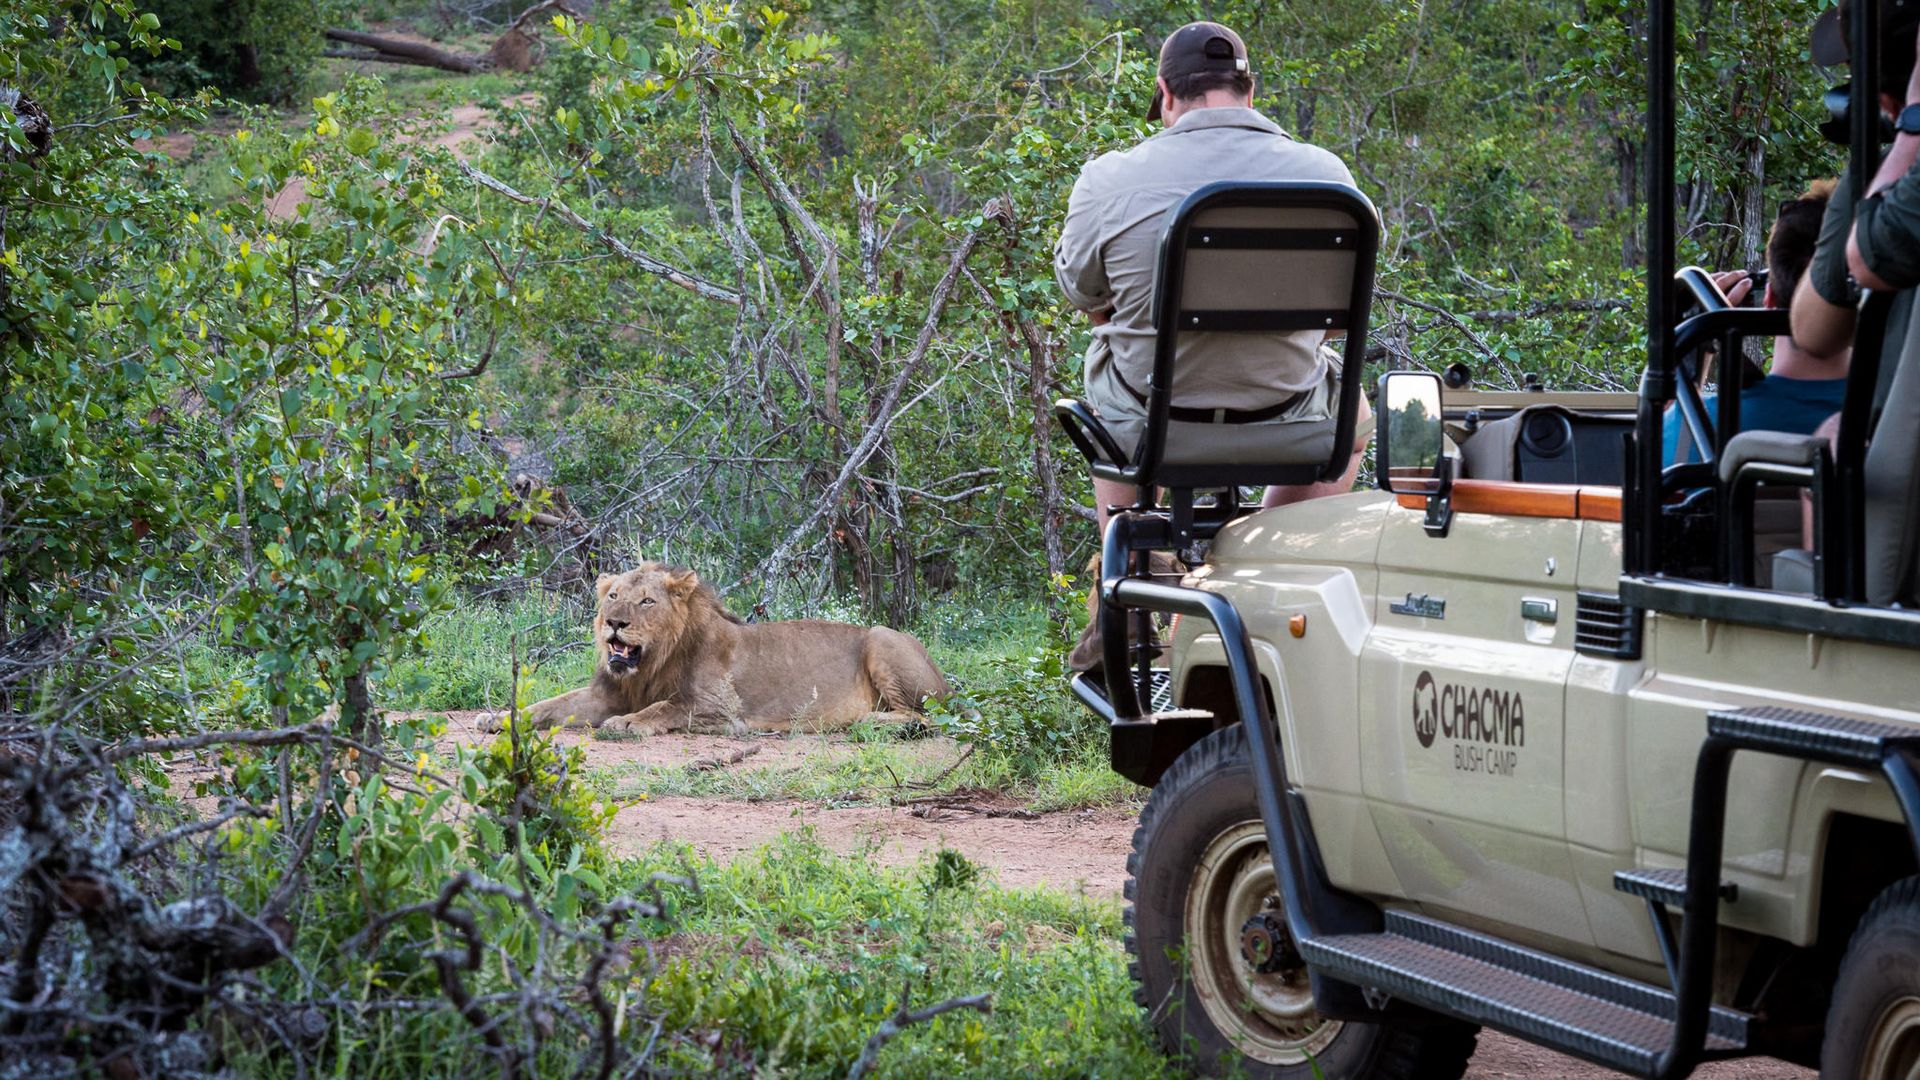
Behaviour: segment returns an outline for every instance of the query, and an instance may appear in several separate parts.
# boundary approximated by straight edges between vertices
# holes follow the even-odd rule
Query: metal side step
[[[1071,679],[1071,686],[1077,696],[1098,714],[1110,716],[1112,708],[1103,679],[1083,672]],[[1168,669],[1151,669],[1148,708],[1152,714],[1173,712],[1171,673]]]
[[[1671,906],[1680,907],[1684,905],[1686,889],[1686,869],[1640,869],[1616,872],[1614,876],[1614,888],[1619,891]],[[1718,887],[1722,899],[1729,901],[1737,900],[1737,885],[1733,882],[1723,880]]]
[[[1382,934],[1324,936],[1299,943],[1299,950],[1312,969],[1353,984],[1563,1050],[1602,1065],[1642,1075],[1651,1074],[1670,1041],[1676,999],[1666,990],[1569,962],[1416,914],[1389,910]],[[1749,1017],[1735,1010],[1713,1008],[1705,1052],[1708,1058],[1740,1056],[1746,1048]]]
[[[1857,719],[1773,706],[1765,706],[1709,712],[1708,733],[1734,741],[1741,748],[1815,759],[1878,770],[1890,749],[1920,749],[1920,729],[1916,726]]]

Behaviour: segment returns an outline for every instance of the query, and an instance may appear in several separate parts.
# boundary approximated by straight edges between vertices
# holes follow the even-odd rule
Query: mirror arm
[[[1452,461],[1443,452],[1434,469],[1439,485],[1439,489],[1428,497],[1423,527],[1428,536],[1438,539],[1444,538],[1448,535],[1453,517],[1453,509],[1451,504],[1452,472]]]

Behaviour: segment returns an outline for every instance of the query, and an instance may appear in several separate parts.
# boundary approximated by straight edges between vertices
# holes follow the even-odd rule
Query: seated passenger
[[[1911,27],[1882,34],[1877,69],[1881,114],[1894,125],[1895,135],[1856,212],[1849,175],[1843,175],[1828,209],[1811,267],[1792,299],[1793,338],[1811,355],[1835,355],[1852,344],[1861,286],[1897,294],[1884,327],[1876,412],[1909,335],[1916,286],[1920,286],[1920,65],[1916,65],[1916,31]],[[1812,41],[1812,59],[1825,68],[1848,63],[1850,2],[1843,0],[1821,16]]]
[[[1799,347],[1790,336],[1774,339],[1770,368],[1764,378],[1740,390],[1740,425],[1743,430],[1766,430],[1810,435],[1843,405],[1850,352],[1844,349],[1829,357],[1819,357]],[[1834,182],[1824,180],[1813,185],[1805,195],[1782,205],[1767,245],[1769,277],[1763,301],[1765,308],[1784,309],[1792,302],[1796,287],[1812,259]],[[1663,459],[1670,463],[1701,460],[1677,408],[1669,408],[1664,424]],[[1744,271],[1733,271],[1714,278],[1736,307],[1751,292],[1752,281]],[[1724,356],[1720,365],[1723,386],[1732,378],[1727,372],[1737,366]],[[1702,394],[1708,417],[1714,417],[1716,394]]]
[[[1147,117],[1162,120],[1166,129],[1126,150],[1106,154],[1085,165],[1070,197],[1068,213],[1056,250],[1056,279],[1071,304],[1089,315],[1095,329],[1084,363],[1087,402],[1130,453],[1144,428],[1155,345],[1152,305],[1160,233],[1167,214],[1195,189],[1220,180],[1318,180],[1353,184],[1349,170],[1333,153],[1295,140],[1250,105],[1254,86],[1244,43],[1235,32],[1217,23],[1195,22],[1177,30],[1162,44],[1156,92]],[[1338,353],[1321,347],[1322,332],[1307,331],[1261,335],[1183,335],[1175,365],[1174,419],[1199,423],[1260,424],[1326,419],[1337,401]],[[1263,506],[1351,490],[1366,439],[1357,436],[1350,470],[1336,482],[1268,489]],[[1138,496],[1130,485],[1095,478],[1096,507],[1104,534],[1109,506],[1132,504]],[[1370,415],[1362,399],[1361,430]]]

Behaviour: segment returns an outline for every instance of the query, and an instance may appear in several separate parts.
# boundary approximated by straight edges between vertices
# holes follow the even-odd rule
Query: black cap
[[[1841,15],[1839,5],[1827,9],[1817,18],[1812,31],[1810,46],[1810,55],[1813,62],[1822,67],[1831,68],[1846,64],[1849,59],[1849,51],[1846,35],[1841,25]]]
[[[1160,50],[1159,76],[1164,79],[1210,71],[1229,73],[1250,74],[1247,50],[1243,40],[1232,30],[1218,23],[1202,21],[1184,25],[1167,37]],[[1156,87],[1147,115],[1148,119],[1159,119],[1163,113],[1161,95]]]
[[[1848,28],[1850,0],[1841,0],[1817,17],[1811,36],[1810,56],[1814,63],[1826,69],[1849,64],[1851,43]],[[1920,3],[1913,0],[1880,0],[1879,9],[1882,36],[1900,33],[1912,34],[1916,25],[1920,25]],[[1883,41],[1883,56],[1889,51]]]

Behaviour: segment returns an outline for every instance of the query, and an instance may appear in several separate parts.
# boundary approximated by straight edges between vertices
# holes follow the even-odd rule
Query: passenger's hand
[[[1732,270],[1715,273],[1712,278],[1716,285],[1726,297],[1729,306],[1736,307],[1741,306],[1753,290],[1754,281],[1747,270]]]

